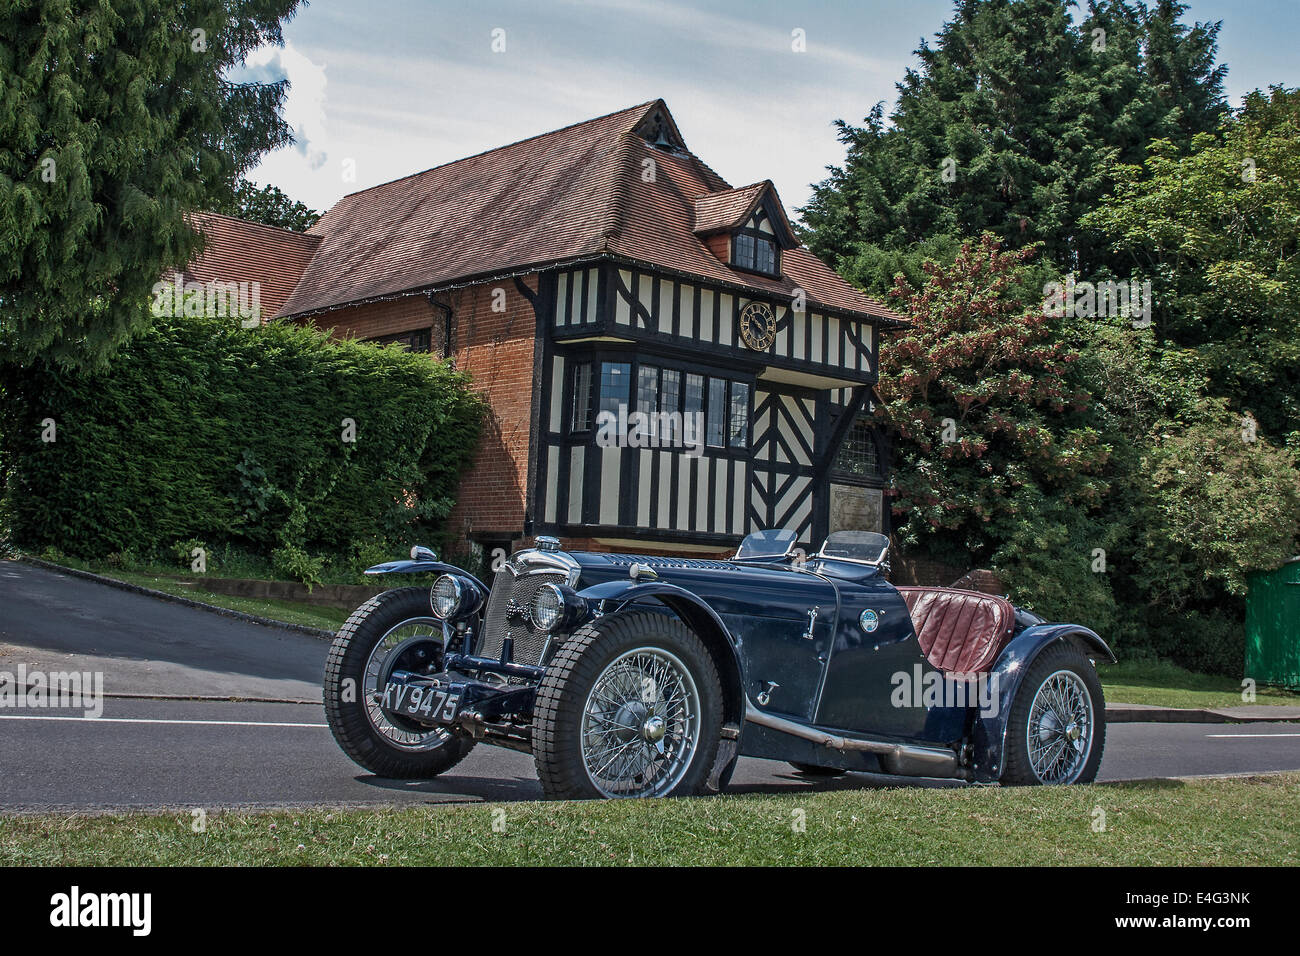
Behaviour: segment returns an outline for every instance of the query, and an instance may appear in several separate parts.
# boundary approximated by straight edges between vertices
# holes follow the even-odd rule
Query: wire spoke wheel
[[[406,587],[387,590],[360,605],[340,628],[326,656],[322,692],[326,720],[335,739],[344,752],[361,767],[379,776],[400,779],[431,779],[454,767],[474,748],[474,740],[383,713],[375,697],[383,691],[387,675],[397,668],[423,672],[435,665],[445,635],[442,624],[431,615],[428,587]]]
[[[1090,757],[1094,732],[1094,706],[1090,692],[1082,678],[1071,669],[1059,669],[1048,675],[1039,686],[1031,704],[1026,729],[1026,744],[1030,769],[1039,782],[1050,785],[1072,783],[1079,777]]]
[[[367,718],[374,730],[395,747],[416,752],[431,750],[441,746],[451,735],[439,728],[425,728],[413,722],[407,726],[399,725],[384,713],[375,699],[376,694],[382,694],[383,665],[390,652],[409,638],[426,636],[433,640],[442,642],[442,624],[435,617],[405,619],[385,632],[368,655],[362,675],[362,686],[359,690]]]
[[[582,760],[590,783],[607,797],[638,797],[659,796],[670,792],[682,779],[700,742],[700,698],[693,676],[680,658],[665,649],[645,646],[625,652],[609,663],[596,679],[585,701],[580,728]]]

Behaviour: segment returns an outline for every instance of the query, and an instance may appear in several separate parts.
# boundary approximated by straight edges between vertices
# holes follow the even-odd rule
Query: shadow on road
[[[921,778],[900,778],[861,773],[852,773],[833,778],[804,776],[794,771],[773,774],[768,761],[744,760],[736,775],[745,779],[734,779],[725,792],[729,795],[751,794],[760,795],[872,790],[904,787],[926,789],[970,786],[962,781]],[[506,802],[543,800],[544,795],[536,778],[519,776],[497,777],[457,775],[454,771],[445,777],[431,780],[404,780],[357,774],[353,779],[362,785],[405,795],[428,794],[430,804],[454,802]]]

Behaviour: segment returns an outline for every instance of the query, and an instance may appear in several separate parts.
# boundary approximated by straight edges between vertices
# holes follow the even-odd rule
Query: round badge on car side
[[[872,633],[878,628],[879,622],[879,618],[877,612],[872,609],[865,609],[860,616],[860,624],[864,631],[868,633]]]

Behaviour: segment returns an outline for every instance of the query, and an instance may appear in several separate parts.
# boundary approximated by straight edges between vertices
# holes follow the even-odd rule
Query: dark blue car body
[[[1002,777],[1008,718],[1021,681],[1035,659],[1053,645],[1068,644],[1091,658],[1115,659],[1101,637],[1082,625],[1049,623],[1020,612],[985,677],[993,695],[961,705],[913,706],[899,682],[938,683],[949,677],[927,660],[902,593],[886,579],[886,567],[832,556],[799,560],[793,554],[720,560],[563,551],[550,541],[512,555],[490,587],[466,571],[431,560],[431,554],[370,569],[375,574],[431,572],[452,576],[469,596],[473,612],[443,624],[442,680],[453,674],[468,703],[458,731],[480,741],[527,751],[534,693],[556,651],[568,637],[596,620],[631,611],[676,617],[705,643],[716,667],[724,693],[723,732],[718,746],[741,755],[789,761],[798,765],[992,782]],[[551,580],[568,595],[572,619],[544,636],[530,626],[526,613],[531,578]],[[403,673],[395,679],[417,682],[423,678]]]

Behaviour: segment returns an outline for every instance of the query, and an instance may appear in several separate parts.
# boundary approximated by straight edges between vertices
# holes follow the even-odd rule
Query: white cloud
[[[267,155],[248,177],[259,183],[274,182],[296,199],[303,199],[295,184],[318,179],[330,160],[330,133],[326,113],[326,64],[315,62],[287,41],[283,47],[263,47],[250,54],[246,62],[245,75],[269,78],[288,77],[289,89],[282,111],[283,118],[293,132],[295,143],[291,146]],[[326,205],[337,197],[331,196]]]
[[[844,160],[831,123],[836,116],[858,120],[877,99],[889,99],[906,62],[854,51],[856,37],[823,22],[785,23],[781,14],[760,18],[636,0],[596,0],[592,3],[549,6],[544,15],[531,7],[489,20],[463,12],[442,19],[431,43],[417,41],[428,8],[416,4],[377,11],[375,19],[359,24],[340,16],[322,19],[314,38],[295,36],[298,45],[264,53],[256,62],[278,64],[294,85],[285,116],[308,145],[305,157],[287,148],[269,156],[249,175],[258,182],[273,182],[294,198],[322,211],[348,193],[660,96],[667,100],[691,149],[727,179],[739,185],[771,177],[790,211],[808,200],[809,183],[824,178],[824,166]],[[509,28],[507,53],[491,53],[488,28],[499,21]],[[790,30],[805,25],[808,31],[808,52],[791,52]],[[376,22],[407,24],[395,39],[377,32]],[[330,96],[325,102],[325,69],[312,61],[329,62]],[[341,176],[345,159],[355,164],[354,179]],[[310,18],[301,18],[288,31],[307,26]]]

